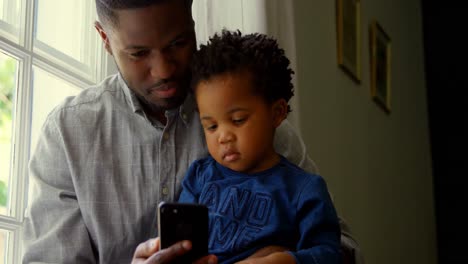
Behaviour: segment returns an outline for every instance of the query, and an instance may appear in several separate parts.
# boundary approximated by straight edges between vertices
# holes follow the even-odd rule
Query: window
[[[34,150],[41,127],[48,113],[67,96],[76,94],[86,87],[99,81],[107,70],[106,63],[98,63],[107,58],[93,26],[96,19],[94,0],[67,1],[59,0],[0,0],[0,263],[20,263],[21,249],[20,233],[27,196],[27,167],[30,155]]]

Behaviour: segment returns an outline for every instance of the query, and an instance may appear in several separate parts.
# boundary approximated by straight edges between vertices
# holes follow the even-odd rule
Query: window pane
[[[19,32],[21,13],[20,15],[21,5],[22,0],[0,0],[0,32],[2,36],[7,38],[15,42],[18,42],[19,36]]]
[[[93,24],[95,19],[94,0],[65,1],[63,0],[37,0],[36,21],[34,36],[34,52],[38,53],[52,60],[59,60],[59,63],[63,63],[83,72],[95,72],[95,61],[97,49],[97,36]]]
[[[9,207],[9,186],[11,173],[10,170],[10,166],[12,163],[12,136],[14,117],[14,99],[16,87],[16,80],[18,64],[16,60],[1,52],[0,53],[0,214],[10,216]]]
[[[0,229],[0,263],[7,263],[7,247],[8,243],[9,235],[10,232],[2,229]]]
[[[31,148],[31,153],[33,153],[42,126],[47,116],[53,108],[63,101],[66,97],[78,94],[82,89],[63,80],[37,67],[33,67],[33,96],[32,119]]]

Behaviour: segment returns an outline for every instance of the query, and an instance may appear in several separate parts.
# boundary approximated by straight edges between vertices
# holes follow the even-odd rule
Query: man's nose
[[[151,71],[151,75],[156,78],[159,79],[167,79],[171,78],[174,74],[176,69],[176,64],[172,56],[169,54],[158,52],[152,56],[150,63]]]

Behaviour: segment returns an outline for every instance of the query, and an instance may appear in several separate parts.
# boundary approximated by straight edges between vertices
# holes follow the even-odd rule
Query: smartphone
[[[191,263],[201,257],[208,255],[208,209],[205,205],[184,203],[168,202],[161,202],[158,207],[158,229],[160,240],[160,248],[163,249],[183,240],[190,240],[192,243],[192,248],[188,253],[177,258],[176,263]]]

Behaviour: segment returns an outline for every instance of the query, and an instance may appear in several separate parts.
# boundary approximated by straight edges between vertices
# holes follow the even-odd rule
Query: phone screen
[[[192,243],[192,250],[177,259],[177,263],[190,263],[208,254],[208,210],[206,206],[198,204],[172,203],[163,202],[159,204],[158,217],[159,217],[158,226],[161,249],[166,248],[182,240],[190,240]]]

